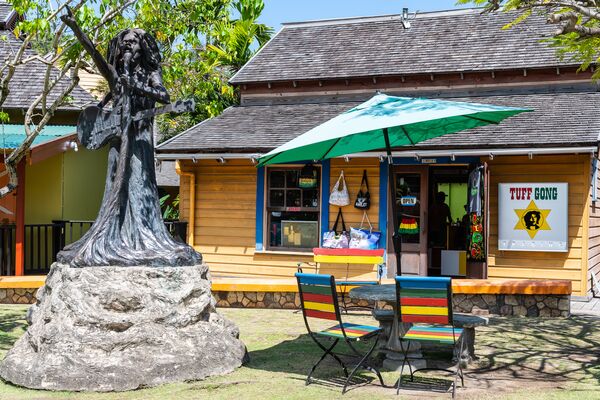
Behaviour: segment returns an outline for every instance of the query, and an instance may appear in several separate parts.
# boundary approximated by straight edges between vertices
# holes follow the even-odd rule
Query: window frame
[[[269,228],[271,217],[271,212],[294,212],[315,213],[317,216],[317,231],[318,239],[316,247],[320,246],[321,240],[322,210],[323,178],[322,176],[324,169],[321,164],[311,163],[318,171],[318,184],[315,189],[318,191],[317,196],[318,203],[316,207],[293,207],[285,206],[287,192],[287,179],[283,188],[270,188],[271,177],[270,176],[272,171],[281,171],[300,170],[309,163],[305,164],[291,164],[271,166],[264,167],[264,201],[262,205],[263,209],[264,217],[262,222],[263,226],[263,248],[262,252],[303,253],[312,253],[312,247],[308,248],[274,246],[270,245]],[[284,195],[284,207],[270,207],[270,190],[282,190],[286,191],[286,195]],[[303,198],[301,197],[300,201],[302,205]]]

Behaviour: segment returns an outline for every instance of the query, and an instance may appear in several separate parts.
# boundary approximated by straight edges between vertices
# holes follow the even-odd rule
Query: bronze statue
[[[88,37],[77,24],[69,8],[66,14],[61,18],[71,29],[108,83],[110,91],[97,106],[88,107],[81,115],[78,125],[78,133],[81,143],[91,149],[96,149],[106,144],[110,146],[104,195],[98,217],[90,229],[80,240],[65,247],[58,255],[58,261],[75,267],[98,266],[180,266],[201,264],[202,256],[191,247],[186,244],[175,241],[165,227],[161,214],[154,165],[153,116],[159,113],[193,109],[193,103],[180,103],[156,109],[155,102],[166,104],[171,101],[162,81],[161,58],[157,44],[153,37],[141,29],[126,29],[110,41],[106,61]],[[112,109],[105,110],[106,105],[112,101]]]

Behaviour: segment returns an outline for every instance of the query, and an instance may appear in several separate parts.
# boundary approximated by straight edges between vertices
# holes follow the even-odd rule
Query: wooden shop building
[[[422,13],[407,22],[398,15],[294,23],[286,24],[230,81],[241,92],[241,104],[191,128],[156,148],[159,160],[176,160],[181,178],[181,218],[188,221],[188,242],[204,255],[214,277],[292,278],[299,261],[312,261],[312,247],[319,247],[322,234],[333,227],[339,208],[328,204],[330,190],[343,170],[352,203],[341,209],[347,226],[359,227],[364,212],[352,207],[366,170],[371,202],[368,216],[375,230],[382,232],[379,248],[391,249],[391,206],[399,207],[404,222],[417,228],[403,236],[402,273],[424,275],[448,274],[445,268],[452,263],[467,267],[454,275],[493,280],[508,279],[551,279],[571,281],[573,295],[586,296],[592,289],[592,275],[600,275],[600,204],[597,200],[599,119],[596,112],[600,96],[589,71],[580,71],[577,62],[556,57],[555,49],[540,41],[554,31],[537,15],[511,29],[501,30],[515,14],[481,14],[480,9]],[[378,91],[393,95],[435,98],[529,108],[533,110],[494,125],[445,136],[394,152],[396,190],[402,200],[398,205],[390,204],[386,161],[382,152],[356,154],[328,161],[256,168],[257,157],[373,96]],[[477,188],[481,204],[480,228],[473,230],[472,215],[465,211],[469,191]],[[317,187],[301,189],[298,184],[299,176],[308,172],[318,175]],[[353,279],[373,275],[373,265],[350,269]],[[395,275],[396,263],[393,251],[386,251],[388,277]],[[324,265],[322,270],[346,274],[346,266]],[[482,173],[478,188],[468,182],[474,170]]]

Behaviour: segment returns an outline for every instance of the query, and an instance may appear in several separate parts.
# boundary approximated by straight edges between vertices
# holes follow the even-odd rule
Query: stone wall
[[[453,297],[454,311],[458,312],[489,315],[537,317],[567,317],[570,312],[570,295],[527,295],[479,294],[455,294]],[[299,308],[300,304],[298,293],[292,292],[213,292],[219,307],[250,308],[293,309]],[[30,304],[35,303],[37,289],[0,289],[0,304]],[[372,303],[365,301],[360,301],[356,303],[350,302],[346,294],[343,298],[340,294],[339,301],[351,306],[372,307]],[[392,308],[384,303],[380,303],[378,308],[385,309]]]
[[[36,294],[38,289],[26,288],[22,288],[8,289],[2,288],[0,291],[0,304],[32,304],[36,302]]]
[[[570,295],[512,295],[494,294],[490,295],[484,294],[471,294],[467,295],[461,294],[457,294],[453,296],[454,310],[458,312],[507,316],[548,317],[567,317],[570,313]]]
[[[489,295],[481,294],[455,294],[453,298],[454,311],[458,312],[489,315],[535,317],[567,317],[570,312],[570,296],[566,295],[511,295],[495,294]],[[295,309],[299,308],[300,302],[298,293],[290,292],[279,293],[275,292],[214,292],[218,307],[252,308]],[[345,301],[346,305],[364,307],[374,305],[366,301],[360,301],[356,304],[350,302],[346,295],[343,299],[339,296],[340,302]],[[389,309],[392,307],[380,302],[379,309]]]

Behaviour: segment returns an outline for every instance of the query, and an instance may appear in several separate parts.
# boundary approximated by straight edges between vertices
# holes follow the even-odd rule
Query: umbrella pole
[[[401,237],[398,231],[399,225],[395,185],[394,172],[394,166],[388,131],[388,128],[383,128],[383,131],[385,142],[388,161],[388,184],[390,189],[392,212],[392,240],[393,250],[396,256],[397,268],[396,274],[399,276],[402,275],[401,260]]]

